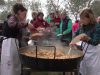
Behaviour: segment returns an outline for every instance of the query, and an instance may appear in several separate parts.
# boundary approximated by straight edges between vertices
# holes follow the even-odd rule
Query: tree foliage
[[[0,5],[4,5],[5,3],[5,1],[4,0],[0,0]]]
[[[33,11],[41,11],[42,9],[41,2],[36,2],[32,1],[32,3],[30,7]]]
[[[61,0],[47,0],[47,4],[46,5],[48,13],[52,12],[53,10],[53,12],[57,11],[61,11],[65,8],[61,7],[64,2],[64,0],[60,1]]]
[[[92,11],[93,10],[96,17],[100,16],[100,1],[94,1],[91,6]]]
[[[7,11],[2,11],[0,14],[0,20],[6,20],[7,19],[7,15],[10,13]]]
[[[2,10],[0,14],[0,20],[5,20],[7,16],[9,13],[10,11],[11,13],[12,7],[17,1],[13,0],[15,1],[9,0],[7,2],[6,1],[4,6],[2,6]]]
[[[66,9],[68,9],[70,13],[74,15],[75,19],[79,18],[78,17],[79,12],[83,9],[87,7],[90,7],[92,2],[95,0],[68,0],[70,1],[66,0],[64,1],[66,2],[65,5]]]
[[[69,12],[69,14],[73,15],[75,19],[77,19],[80,12],[82,10],[87,7],[91,8],[94,12],[97,18],[97,16],[100,16],[100,7],[99,9],[100,5],[100,1],[88,0],[47,0],[46,4],[44,5],[47,10],[47,13],[58,11],[62,11],[65,10]],[[25,5],[25,6],[28,10],[29,8],[33,11],[44,11],[42,9],[44,8],[42,2],[41,4],[41,0],[34,0],[30,1],[26,0],[8,0],[6,3],[5,0],[0,0],[0,6],[2,7],[0,7],[2,11],[0,14],[0,19],[4,19],[9,12],[11,12],[12,6],[13,5],[18,2],[19,2]]]

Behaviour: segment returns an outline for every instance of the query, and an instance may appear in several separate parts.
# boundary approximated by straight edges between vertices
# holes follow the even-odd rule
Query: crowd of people
[[[96,19],[92,10],[87,8],[82,11],[80,15],[80,20],[76,20],[75,23],[72,23],[72,21],[69,17],[66,11],[61,12],[57,11],[50,13],[49,14],[45,20],[43,12],[32,12],[32,19],[29,23],[25,21],[26,19],[27,9],[21,4],[17,3],[13,6],[12,10],[13,8],[12,14],[8,15],[7,19],[8,20],[4,21],[3,30],[3,34],[4,38],[2,44],[1,61],[1,75],[21,75],[21,63],[20,58],[18,54],[18,51],[19,47],[27,46],[28,45],[27,41],[37,36],[39,35],[34,36],[34,37],[30,37],[30,34],[34,34],[39,31],[37,30],[44,29],[44,30],[49,27],[51,28],[56,27],[55,32],[58,39],[66,46],[80,45],[82,47],[83,51],[83,53],[85,53],[84,57],[80,64],[80,74],[83,75],[100,75],[100,44],[99,46],[100,40],[100,17],[99,17]],[[85,33],[87,36],[83,36],[79,37],[80,42],[78,44],[71,41],[72,39],[73,38],[78,36],[83,33]],[[88,36],[90,39],[85,38]],[[38,36],[41,37],[43,36]],[[87,47],[87,51],[86,49]]]
[[[61,12],[55,11],[57,12],[51,13],[47,16],[46,20],[43,19],[44,14],[41,12],[33,12],[32,15],[33,20],[32,18],[31,23],[32,24],[34,28],[39,29],[37,28],[41,28],[52,27],[50,28],[56,27],[56,30],[55,31],[57,36],[59,36],[61,41],[65,43],[67,44],[65,45],[69,44],[72,39],[72,21],[68,16],[67,12],[64,12],[66,11],[59,13]],[[33,30],[34,32],[34,29]]]

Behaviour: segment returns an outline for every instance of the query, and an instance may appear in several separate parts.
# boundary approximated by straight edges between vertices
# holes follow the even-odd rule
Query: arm
[[[93,34],[93,36],[90,40],[86,41],[87,43],[95,46],[99,44],[100,38],[100,26],[99,24],[96,28],[96,30]]]
[[[70,19],[68,23],[68,27],[63,33],[63,35],[70,33],[72,29],[72,21]]]

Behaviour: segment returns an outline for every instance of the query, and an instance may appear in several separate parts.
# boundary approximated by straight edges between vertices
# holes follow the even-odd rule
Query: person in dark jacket
[[[4,22],[3,29],[3,33],[4,39],[2,45],[1,60],[1,73],[0,75],[20,75],[21,73],[21,63],[18,52],[19,46],[20,30],[21,29],[26,27],[29,25],[25,22],[27,10],[22,4],[16,3],[13,7],[13,15],[9,17],[7,21]]]
[[[69,43],[72,39],[72,23],[71,19],[67,16],[66,12],[62,12],[61,14],[61,18],[60,29],[60,34],[57,35],[59,36],[60,35],[61,38],[60,38],[62,42],[66,43],[68,46]]]
[[[85,9],[81,12],[80,17],[80,25],[81,25],[79,29],[76,33],[76,38],[77,36],[80,41],[80,42],[76,44],[82,46],[83,52],[84,53],[85,53],[84,57],[81,62],[80,67],[80,71],[81,75],[100,75],[100,43],[99,45],[100,41],[100,26],[96,21],[93,11],[90,9]],[[75,43],[71,42],[70,45],[75,45]],[[82,37],[82,34],[86,34],[84,35]],[[90,38],[87,38],[88,37]]]

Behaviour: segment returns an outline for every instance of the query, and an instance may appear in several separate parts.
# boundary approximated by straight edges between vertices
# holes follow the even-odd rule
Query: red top
[[[55,18],[52,20],[56,23],[60,23],[61,19],[58,17],[59,18]]]
[[[72,28],[72,32],[74,33],[79,27],[79,23],[73,23]]]
[[[45,21],[42,19],[41,21],[38,17],[37,19],[33,24],[34,28],[42,27],[43,28],[49,27],[49,24]]]

